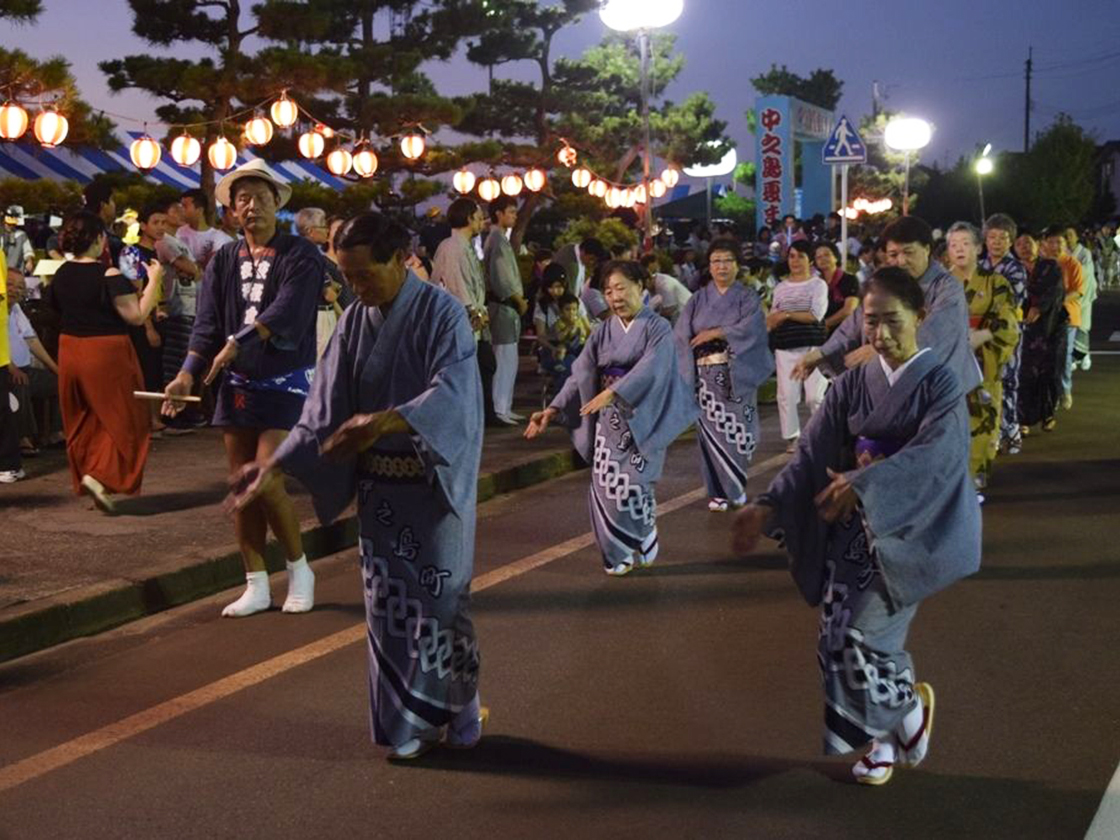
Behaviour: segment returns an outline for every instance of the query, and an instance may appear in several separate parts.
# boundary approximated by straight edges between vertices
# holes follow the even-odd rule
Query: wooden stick
[[[133,396],[139,399],[164,401],[169,398],[162,392],[134,391]],[[184,395],[171,398],[172,403],[173,402],[201,403],[201,396],[196,396]]]

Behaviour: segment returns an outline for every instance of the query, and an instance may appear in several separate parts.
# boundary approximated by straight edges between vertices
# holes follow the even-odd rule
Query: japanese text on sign
[[[760,116],[760,124],[766,130],[761,139],[761,148],[762,158],[761,163],[762,185],[761,199],[763,203],[764,217],[768,225],[774,225],[781,216],[783,163],[782,158],[782,138],[773,131],[782,124],[783,114],[775,108],[766,108]]]

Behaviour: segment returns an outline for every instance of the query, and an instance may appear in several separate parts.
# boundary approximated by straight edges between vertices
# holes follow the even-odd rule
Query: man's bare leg
[[[276,483],[275,488],[260,500],[268,524],[278,539],[285,554],[289,581],[288,594],[281,610],[287,613],[298,613],[310,611],[314,603],[314,574],[307,562],[303,549],[299,521],[293,504],[282,481]],[[268,461],[288,433],[282,430],[264,430],[260,435],[257,444],[256,460],[260,463]]]
[[[222,616],[241,617],[266,610],[272,605],[264,554],[267,537],[267,520],[265,502],[261,499],[235,513],[235,533],[246,571],[247,586],[240,598],[223,609]],[[222,432],[231,474],[255,460],[260,434],[258,430],[233,427],[226,427]]]

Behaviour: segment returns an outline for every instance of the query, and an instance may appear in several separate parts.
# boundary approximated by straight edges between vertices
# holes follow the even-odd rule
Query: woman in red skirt
[[[147,265],[147,284],[138,297],[131,283],[115,268],[106,270],[100,260],[106,237],[104,223],[93,213],[79,212],[66,220],[60,233],[60,248],[71,258],[60,268],[45,292],[45,299],[59,314],[61,325],[58,363],[60,408],[67,439],[67,452],[76,494],[88,493],[102,512],[114,512],[113,494],[134,494],[139,492],[150,445],[148,411],[131,393],[144,387],[137,356],[128,335],[128,327],[143,324],[157,304],[162,271],[158,261]]]

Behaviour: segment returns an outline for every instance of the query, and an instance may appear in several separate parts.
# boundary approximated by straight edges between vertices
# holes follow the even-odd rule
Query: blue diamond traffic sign
[[[823,164],[852,164],[867,163],[867,150],[861,138],[846,116],[841,116],[828,140],[824,145],[822,152]]]

